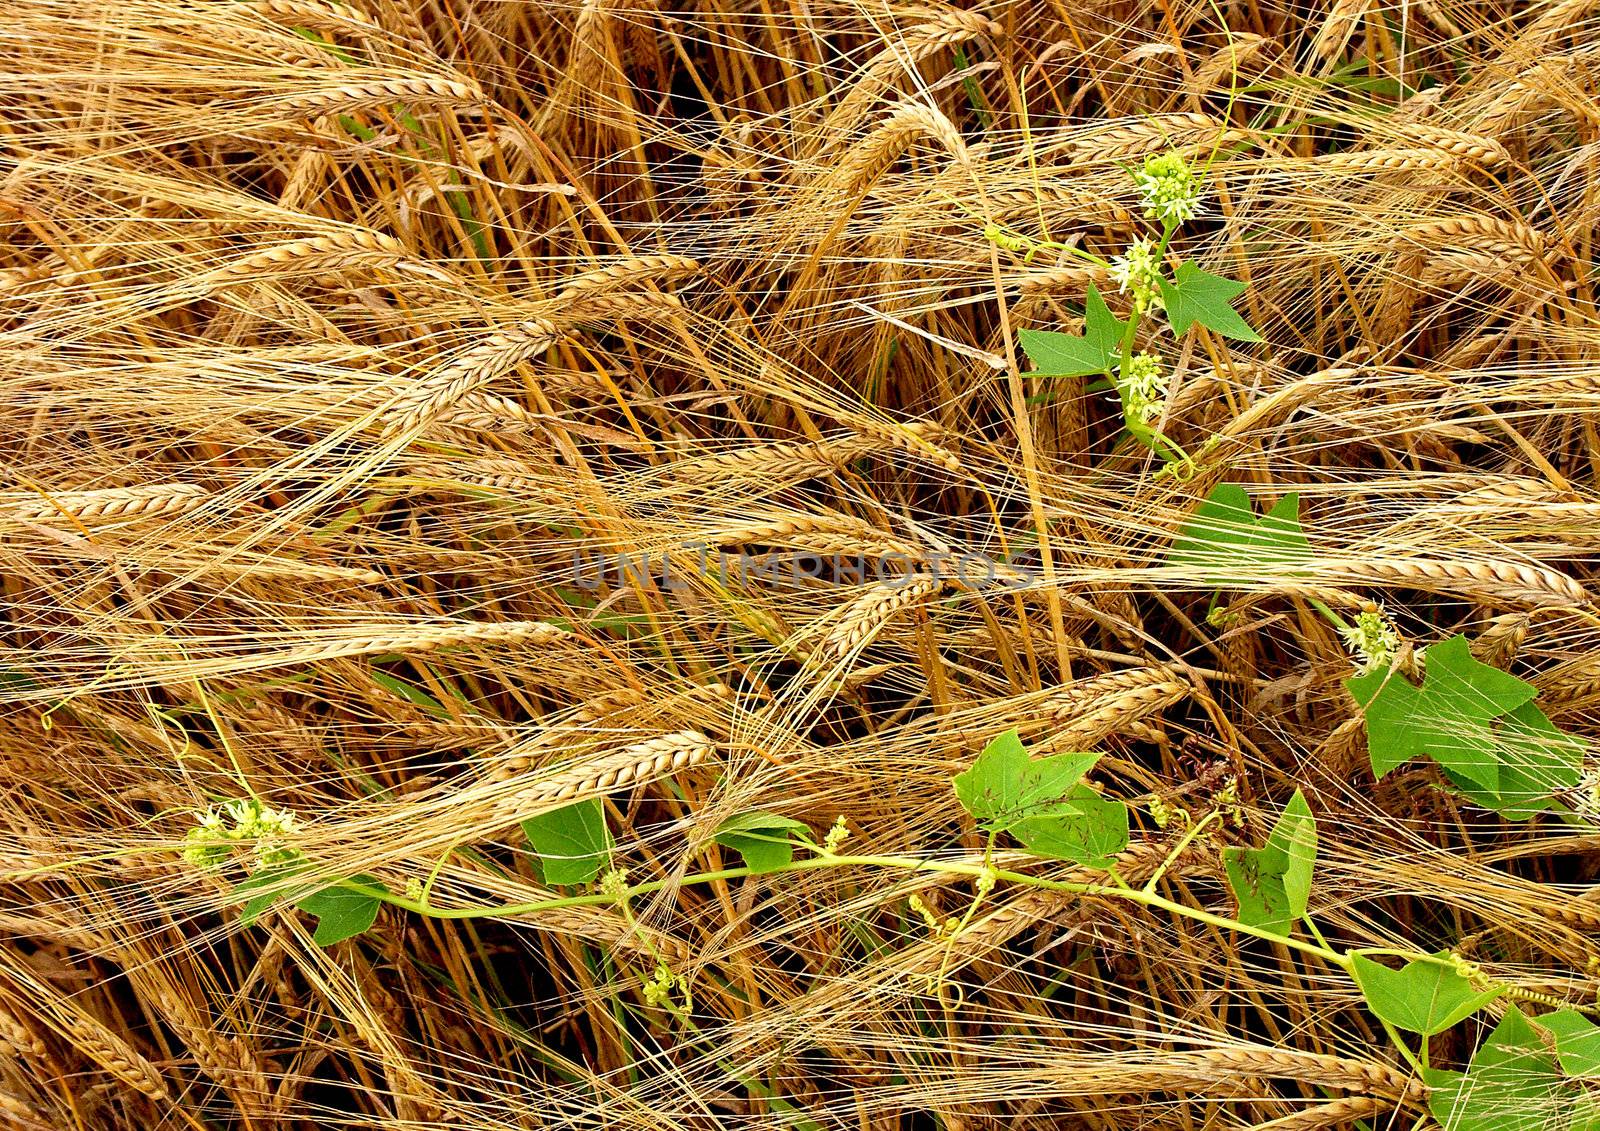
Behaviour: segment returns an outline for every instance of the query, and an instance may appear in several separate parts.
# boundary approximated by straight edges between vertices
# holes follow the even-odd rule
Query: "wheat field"
[[[1193,1131],[1591,1127],[1524,1096],[1485,1123],[1442,1116],[1434,1067],[1462,1070],[1513,1001],[1584,1011],[1600,1000],[1600,820],[1586,748],[1600,733],[1600,342],[1592,240],[1600,207],[1600,6],[1586,0],[989,0],[967,6],[872,0],[16,0],[0,21],[0,1072],[0,1126],[22,1129],[532,1128]],[[1404,657],[1460,633],[1479,662],[1521,679],[1586,761],[1560,818],[1519,819],[1466,801],[1426,759],[1375,773],[1338,618],[1381,609]],[[1196,460],[1171,466],[1128,432],[1103,383],[1033,374],[1021,334],[1085,331],[1091,294],[1127,309],[1112,262],[1147,225],[1132,168],[1168,153],[1203,171],[1204,209],[1163,252],[1240,282],[1253,342],[1197,326],[1164,339],[1160,432]],[[1202,918],[1118,899],[1091,868],[987,841],[950,784],[1009,729],[1038,753],[1096,752],[1091,788],[1134,814],[1114,874]],[[1440,952],[1498,994],[1473,1019],[1399,1050],[1350,977],[1311,954],[1316,946]],[[356,877],[393,895],[364,932],[321,946],[309,912],[282,900],[240,913],[252,863],[185,851],[230,802],[316,881]],[[1320,829],[1310,943],[1240,934],[1223,861],[1265,838],[1297,789]],[[1265,508],[1294,493],[1310,558],[1219,580],[1170,550],[1204,500],[1232,483]],[[523,825],[582,802],[609,828],[605,877],[563,885]],[[817,853],[771,876],[741,865],[723,822],[755,811],[803,824]],[[831,867],[834,848],[883,865]]]

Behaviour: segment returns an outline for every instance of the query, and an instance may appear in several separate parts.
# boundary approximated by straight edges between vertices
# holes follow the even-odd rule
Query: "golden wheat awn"
[[[496,0],[19,0],[0,29],[0,787],[0,1125],[34,1128],[554,1127],[1258,1131],[1437,1126],[1437,1098],[1343,974],[1303,951],[1125,899],[1104,871],[994,846],[956,803],[950,779],[1011,728],[1039,754],[1097,753],[1092,791],[1134,805],[1117,881],[1229,921],[1228,848],[1261,845],[1296,788],[1317,817],[1316,926],[1336,946],[1450,951],[1514,993],[1430,1040],[1431,1065],[1460,1069],[1508,1008],[1593,1010],[1599,912],[1589,890],[1600,728],[1600,326],[1592,277],[1600,9],[1592,0],[1129,4],[503,3]],[[1375,779],[1345,636],[1331,619],[1388,618],[1399,680],[1426,678],[1430,649],[1459,632],[1479,661],[1527,681],[1582,763],[1567,821],[1510,819],[1468,801],[1425,759]],[[1200,214],[1171,238],[1169,260],[1249,284],[1236,305],[1261,342],[1144,318],[1132,344],[1164,365],[1154,424],[1195,461],[1169,464],[1132,436],[1116,384],[1033,375],[1022,331],[1083,332],[1091,284],[1122,319],[1138,295],[1120,255],[1154,228],[1130,169],[1176,152],[1201,176]],[[1220,483],[1244,486],[1259,509],[1297,493],[1305,562],[1174,562],[1171,548]],[[211,871],[186,860],[189,831],[231,802],[282,813],[305,874],[252,873],[250,845]],[[393,894],[366,931],[323,948],[297,888],[362,876]],[[566,885],[523,826],[584,811],[611,839],[596,880]],[[781,874],[750,874],[720,822],[754,813],[810,830]],[[246,877],[282,899],[245,923]],[[824,850],[898,865],[834,867]]]

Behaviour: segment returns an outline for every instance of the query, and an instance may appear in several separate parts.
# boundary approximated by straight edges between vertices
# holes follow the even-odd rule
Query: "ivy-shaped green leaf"
[[[1600,1028],[1578,1011],[1567,1009],[1533,1018],[1535,1024],[1550,1031],[1554,1037],[1557,1058],[1563,1071],[1569,1076],[1582,1077],[1600,1077]]]
[[[1465,1074],[1429,1072],[1426,1079],[1433,1089],[1429,1098],[1430,1111],[1446,1131],[1543,1131],[1557,1127],[1562,1131],[1589,1131],[1594,1125],[1596,1106],[1581,1086],[1562,1077],[1555,1060],[1530,1022],[1515,1006],[1510,1006],[1502,1020],[1477,1049]]]
[[[312,940],[319,945],[327,946],[359,934],[371,927],[382,901],[377,897],[338,886],[339,880],[329,884],[292,884],[286,882],[313,871],[310,860],[298,859],[263,868],[235,886],[234,895],[249,895],[241,910],[240,921],[243,926],[252,926],[267,909],[286,901],[319,919]],[[351,877],[349,881],[386,891],[385,885],[373,876],[363,874]]]
[[[1492,790],[1480,786],[1471,779],[1445,766],[1444,771],[1461,793],[1478,804],[1497,811],[1510,820],[1526,820],[1540,812],[1565,808],[1555,796],[1577,785],[1583,777],[1584,742],[1559,730],[1534,703],[1528,702],[1493,722],[1493,753],[1498,766],[1499,786]]]
[[[523,831],[539,860],[545,881],[554,885],[575,885],[591,882],[607,864],[614,843],[607,827],[603,799],[592,798],[525,819],[522,823]]]
[[[1414,685],[1397,670],[1377,671],[1347,680],[1346,686],[1364,711],[1370,760],[1375,774],[1380,777],[1412,758],[1427,754],[1458,780],[1464,779],[1492,795],[1501,796],[1503,752],[1494,721],[1531,702],[1537,693],[1532,685],[1472,658],[1466,636],[1458,635],[1425,649],[1425,680],[1421,686]],[[1523,731],[1537,733],[1537,721],[1525,715],[1514,725]],[[1519,776],[1512,784],[1517,798],[1526,787],[1526,779]],[[1522,759],[1529,759],[1528,742],[1518,742]],[[1532,773],[1531,762],[1517,773]]]
[[[801,833],[809,837],[811,833],[810,827],[803,822],[781,815],[764,812],[753,812],[736,815],[723,822],[714,833],[715,842],[738,852],[752,872],[763,873],[779,869],[792,862],[794,845],[790,833]]]
[[[1174,541],[1167,559],[1170,565],[1200,568],[1210,582],[1224,586],[1242,586],[1251,584],[1263,577],[1262,568],[1281,571],[1284,567],[1304,566],[1311,561],[1312,551],[1299,522],[1297,494],[1286,494],[1268,512],[1258,517],[1245,490],[1237,484],[1223,483],[1214,488]]]
[[[1239,921],[1287,936],[1293,923],[1306,913],[1317,850],[1316,822],[1300,789],[1295,791],[1262,849],[1226,848],[1222,856],[1228,880],[1239,905]]]
[[[378,897],[335,885],[298,898],[297,907],[319,918],[312,941],[320,946],[329,946],[365,932],[373,925],[382,901]],[[387,887],[374,877],[363,874],[350,877],[351,882],[386,891]]]
[[[1428,1036],[1444,1031],[1477,1011],[1501,995],[1501,989],[1480,991],[1446,963],[1414,959],[1398,970],[1391,969],[1361,955],[1353,955],[1351,973],[1373,1013],[1398,1028]],[[1441,952],[1436,958],[1448,959],[1448,955]]]
[[[1066,860],[1091,868],[1103,870],[1110,867],[1129,843],[1129,816],[1127,806],[1119,801],[1105,797],[1087,785],[1079,783],[1063,800],[1072,810],[1026,818],[1009,830],[1022,844],[1037,855]]]
[[[1175,334],[1181,336],[1197,322],[1227,337],[1249,342],[1258,342],[1263,339],[1232,306],[1232,301],[1245,291],[1246,284],[1207,272],[1190,262],[1185,262],[1176,269],[1173,280],[1162,279],[1159,284],[1168,319]]]
[[[1085,310],[1085,331],[1082,336],[1055,331],[1019,329],[1018,340],[1035,368],[1029,376],[1072,377],[1108,372],[1119,362],[1122,341],[1128,324],[1112,314],[1092,281],[1088,286]]]
[[[987,745],[971,768],[953,778],[953,787],[962,805],[986,831],[997,833],[1010,829],[1028,818],[1078,812],[1068,796],[1098,759],[1099,755],[1071,753],[1031,760],[1015,729],[998,736]]]

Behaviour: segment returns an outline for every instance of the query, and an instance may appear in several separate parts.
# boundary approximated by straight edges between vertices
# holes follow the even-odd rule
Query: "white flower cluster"
[[[202,867],[216,866],[226,861],[236,844],[251,843],[254,859],[253,866],[257,869],[287,862],[296,858],[297,852],[285,843],[298,829],[294,813],[272,808],[252,798],[225,802],[220,813],[208,810],[199,815],[196,825],[187,832],[184,857],[191,864]]]
[[[1120,365],[1118,384],[1126,417],[1148,427],[1167,398],[1169,378],[1156,355],[1141,351],[1136,353]]]
[[[1153,241],[1140,236],[1134,240],[1125,254],[1115,258],[1111,266],[1111,276],[1119,285],[1119,292],[1131,292],[1136,304],[1143,309],[1162,309],[1163,302],[1159,286],[1162,275],[1160,262]]]
[[[1400,641],[1399,634],[1380,609],[1361,611],[1353,625],[1344,626],[1339,630],[1346,646],[1356,659],[1363,674],[1387,669],[1392,666]]]
[[[1141,170],[1134,172],[1133,178],[1142,195],[1146,217],[1174,225],[1185,223],[1202,213],[1200,180],[1182,157],[1172,152],[1147,158]]]

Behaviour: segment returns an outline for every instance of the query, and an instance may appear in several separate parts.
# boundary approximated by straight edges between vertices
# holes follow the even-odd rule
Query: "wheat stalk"
[[[285,23],[292,27],[301,27],[338,34],[350,32],[380,37],[385,34],[383,27],[369,15],[355,7],[332,0],[247,0],[243,7],[275,21]]]
[[[1109,689],[1094,698],[1054,703],[1054,717],[1060,727],[1048,733],[1047,742],[1055,749],[1083,749],[1094,745],[1132,723],[1137,722],[1188,696],[1192,690],[1189,684],[1157,669],[1150,669],[1147,677],[1150,682]],[[1094,683],[1088,680],[1084,687]]]
[[[496,395],[477,391],[466,393],[439,413],[436,419],[448,427],[490,432],[523,432],[542,429],[542,425],[519,403]]]
[[[918,64],[940,51],[982,37],[997,38],[1004,33],[999,25],[976,12],[946,9],[932,20],[909,28],[903,37],[872,59],[816,131],[823,144],[821,152],[826,152],[857,126],[873,104],[887,91],[896,76],[913,73]]]
[[[1373,0],[1335,0],[1328,8],[1328,13],[1310,46],[1309,53],[1312,58],[1320,62],[1326,62],[1345,47],[1356,27],[1366,16]]]
[[[494,333],[418,381],[388,407],[382,428],[386,439],[420,430],[436,417],[499,376],[542,354],[565,335],[554,323],[535,318]]]
[[[1526,266],[1544,260],[1549,251],[1543,234],[1522,221],[1509,221],[1486,215],[1469,215],[1428,221],[1408,227],[1399,239],[1427,247],[1493,254],[1516,260]]]
[[[567,302],[557,317],[566,324],[629,319],[670,319],[683,315],[683,305],[676,295],[670,293],[652,292],[583,290],[567,296]]]
[[[380,232],[351,229],[284,243],[252,253],[216,269],[196,283],[205,294],[243,283],[256,283],[264,277],[333,273],[354,270],[380,270],[397,266],[410,258],[406,248],[397,239]]]
[[[206,489],[194,484],[173,483],[73,491],[49,492],[27,496],[14,495],[4,501],[5,513],[17,519],[33,522],[67,519],[88,523],[173,516],[193,511],[207,504],[213,497]]]
[[[895,583],[886,583],[875,586],[857,598],[843,610],[840,618],[820,644],[820,651],[838,661],[846,660],[868,642],[895,615],[939,591],[943,585],[942,580],[934,576],[912,574]]]
[[[846,151],[826,177],[825,184],[835,188],[848,199],[856,199],[865,194],[917,140],[926,138],[936,141],[951,155],[964,164],[968,159],[967,146],[949,119],[938,111],[921,103],[914,102],[900,106],[865,138]]]
[[[1221,124],[1207,114],[1193,112],[1150,115],[1075,134],[1066,144],[1069,153],[1079,160],[1100,163],[1134,157],[1202,142],[1223,141],[1228,134]]]
[[[1382,1114],[1393,1106],[1382,1098],[1361,1096],[1351,1096],[1310,1107],[1290,1115],[1258,1125],[1253,1131],[1326,1131],[1324,1129],[1350,1127],[1361,1121]]]
[[[275,99],[264,105],[281,118],[309,118],[354,113],[401,104],[412,106],[478,107],[485,103],[483,92],[474,84],[447,78],[428,76],[412,76],[344,85]]]
[[[1343,581],[1386,584],[1432,592],[1457,592],[1492,601],[1543,607],[1575,608],[1590,603],[1585,587],[1568,576],[1544,567],[1504,561],[1443,561],[1419,559],[1406,560],[1389,559],[1345,562],[1319,562],[1318,571]]]
[[[1348,177],[1367,177],[1385,174],[1418,171],[1440,171],[1449,169],[1455,164],[1454,155],[1440,148],[1419,145],[1411,147],[1321,154],[1311,160],[1310,165],[1319,173]]]
[[[136,1092],[158,1102],[170,1102],[171,1097],[162,1076],[148,1060],[110,1030],[90,1016],[76,1010],[67,1010],[60,1020],[61,1028],[75,1048],[112,1076]]]
[[[1400,131],[1406,138],[1450,155],[1456,159],[1490,169],[1510,163],[1511,159],[1504,146],[1498,141],[1467,132],[1447,129],[1424,122],[1400,124]]]
[[[681,730],[628,745],[615,753],[562,766],[524,783],[511,779],[517,791],[499,804],[501,810],[518,809],[520,819],[535,813],[522,811],[530,802],[538,807],[538,812],[641,784],[699,765],[714,756],[717,747],[708,737],[696,730]]]
[[[29,1029],[3,1005],[0,1005],[0,1055],[8,1056],[19,1059],[26,1057],[42,1061],[47,1055],[47,1049],[43,1041]]]
[[[636,285],[644,282],[662,284],[693,276],[701,271],[701,265],[694,258],[678,255],[651,255],[627,258],[613,264],[585,272],[570,279],[562,285],[556,296],[557,300],[571,300],[593,294]]]

